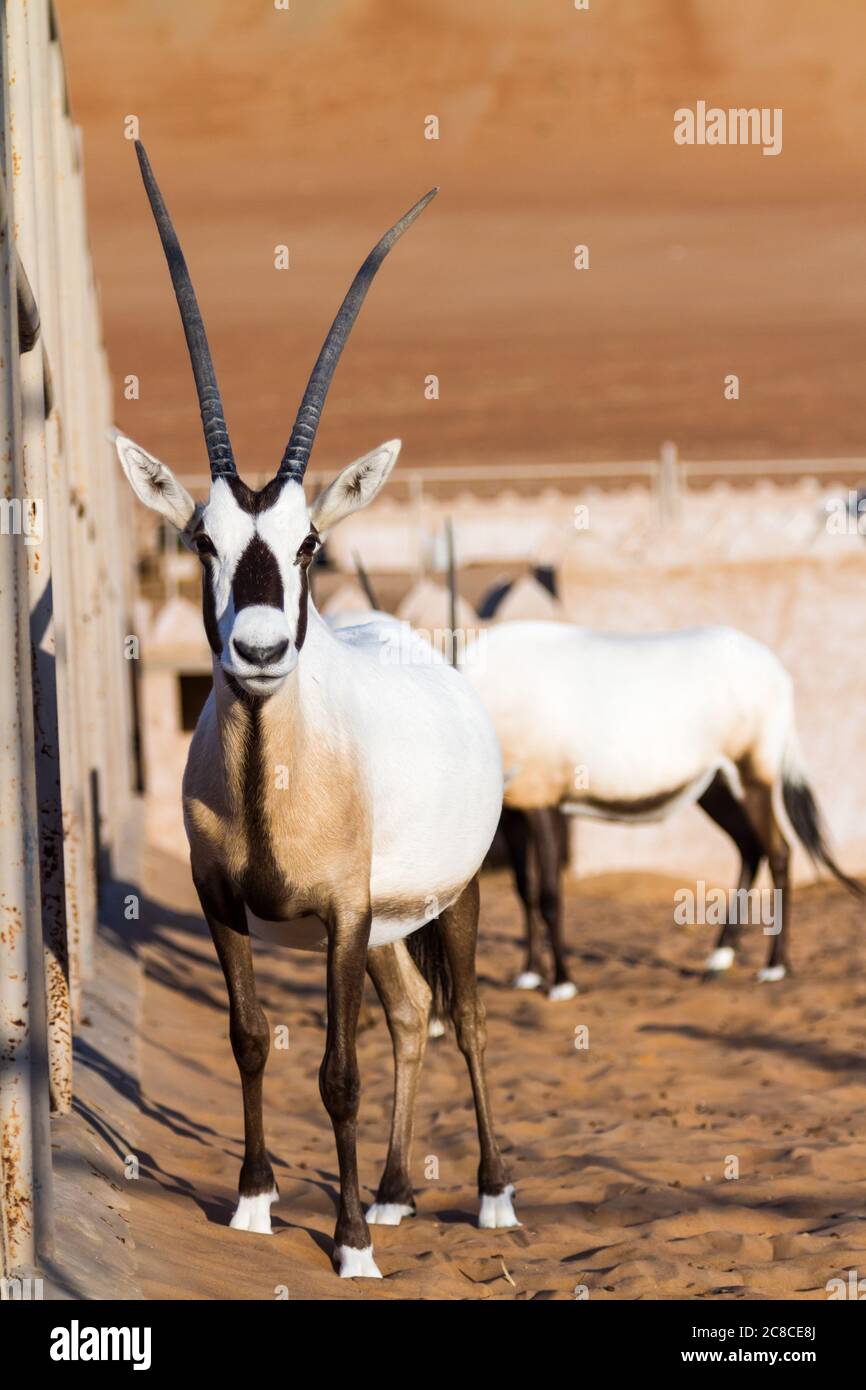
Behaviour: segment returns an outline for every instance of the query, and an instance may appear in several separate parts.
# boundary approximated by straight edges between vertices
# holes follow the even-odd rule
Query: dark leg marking
[[[193,868],[194,881],[225,978],[229,999],[231,1044],[240,1075],[243,1095],[244,1127],[244,1157],[239,1180],[239,1192],[242,1197],[270,1193],[276,1186],[273,1171],[265,1149],[262,1107],[262,1081],[270,1044],[270,1032],[267,1019],[257,997],[251,948],[243,904],[226,879],[214,874],[198,876]]]
[[[529,823],[526,813],[518,809],[503,807],[501,824],[509,855],[516,890],[523,904],[526,956],[523,973],[542,976],[544,969],[542,940],[536,909],[536,902],[530,875],[530,857],[531,839]]]
[[[486,1040],[485,1009],[478,995],[475,960],[480,902],[477,875],[455,903],[441,914],[439,921],[452,978],[452,1014],[458,1045],[466,1061],[473,1091],[480,1148],[478,1187],[481,1197],[503,1194],[508,1186],[508,1175],[494,1134],[484,1064]]]
[[[340,1177],[340,1203],[334,1238],[336,1247],[345,1246],[359,1250],[367,1249],[371,1242],[361,1203],[358,1180],[356,1143],[357,1119],[360,1097],[360,1078],[356,1054],[356,1030],[364,983],[371,914],[368,907],[364,912],[339,913],[329,927],[327,978],[327,1033],[326,1048],[319,1074],[320,1092],[334,1129]]]
[[[788,950],[791,914],[790,859],[790,847],[775,815],[771,788],[760,788],[765,828],[765,840],[768,860],[774,888],[781,891],[781,929],[771,937],[767,969],[783,968],[786,974],[792,973]]]
[[[765,853],[765,848],[749,816],[744,804],[734,796],[726,779],[721,773],[717,773],[711,784],[697,802],[708,816],[732,838],[741,856],[741,862],[738,891],[748,891],[752,888]],[[716,944],[716,949],[726,947],[736,950],[739,945],[742,923],[725,921]]]
[[[415,1209],[411,1176],[411,1156],[417,1088],[426,1045],[431,999],[431,990],[413,961],[403,940],[371,950],[367,959],[367,968],[383,1006],[392,1041],[395,1067],[395,1085],[389,1148],[384,1172],[377,1191],[376,1204],[398,1204]]]
[[[554,968],[554,986],[572,983],[567,966],[561,926],[561,898],[560,865],[561,832],[560,813],[556,806],[528,812],[528,817],[538,860],[539,874],[539,904],[542,917],[547,927]]]

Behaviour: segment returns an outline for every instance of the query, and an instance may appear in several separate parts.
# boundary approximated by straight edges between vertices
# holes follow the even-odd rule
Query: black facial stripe
[[[300,567],[301,573],[301,587],[297,625],[296,629],[295,644],[296,649],[299,653],[305,640],[307,626],[309,586],[308,571],[308,563],[302,563]]]
[[[247,606],[262,605],[283,609],[284,597],[283,582],[275,552],[256,534],[244,550],[234,575],[232,586],[235,611],[239,611]]]
[[[269,509],[277,500],[287,479],[278,477],[273,479],[263,488],[257,492],[251,489],[235,475],[225,478],[235,500],[240,508],[249,515],[256,516]]]
[[[215,571],[215,566],[211,558],[205,557],[202,568],[203,619],[207,638],[211,649],[217,656],[221,656],[222,642],[218,626],[213,586]]]

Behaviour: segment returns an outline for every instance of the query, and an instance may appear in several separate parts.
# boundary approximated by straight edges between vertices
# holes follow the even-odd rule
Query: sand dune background
[[[337,377],[316,460],[335,464],[394,434],[406,440],[403,468],[419,462],[646,457],[668,436],[686,453],[707,457],[852,454],[863,450],[862,364],[866,350],[866,211],[864,153],[866,10],[855,0],[816,6],[808,0],[652,0],[599,4],[579,13],[567,0],[535,5],[519,0],[406,0],[311,0],[278,12],[269,0],[74,0],[59,0],[73,106],[84,132],[93,244],[115,380],[140,376],[141,400],[117,402],[118,422],[180,467],[201,470],[203,454],[181,332],[123,120],[136,115],[187,248],[211,333],[238,457],[255,469],[277,461],[314,353],[354,269],[388,222],[435,182],[443,191],[377,283]],[[767,159],[756,148],[682,148],[673,144],[673,111],[698,101],[783,108],[784,152]],[[722,376],[741,374],[741,401],[723,400]],[[590,245],[591,271],[572,269],[573,246]],[[438,142],[423,139],[424,119],[434,113],[441,123]],[[440,376],[440,400],[424,400],[424,377]],[[290,247],[290,270],[272,268],[277,244]]]

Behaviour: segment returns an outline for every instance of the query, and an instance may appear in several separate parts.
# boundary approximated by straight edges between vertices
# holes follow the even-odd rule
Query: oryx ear
[[[195,504],[193,498],[177,480],[169,468],[133,441],[116,430],[112,436],[121,464],[129,482],[137,496],[146,506],[162,515],[180,531],[184,531],[195,513]]]
[[[310,516],[320,534],[324,534],[346,516],[367,505],[377,494],[387,479],[395,464],[401,448],[401,440],[391,440],[347,466],[318,498],[310,505]]]

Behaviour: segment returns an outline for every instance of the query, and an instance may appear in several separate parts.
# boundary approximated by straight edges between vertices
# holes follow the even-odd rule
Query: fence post
[[[0,579],[0,1144],[0,1276],[26,1271],[53,1248],[49,1099],[60,1113],[71,1108],[71,1026],[78,1016],[79,985],[91,959],[97,914],[100,811],[105,814],[106,846],[116,848],[131,782],[131,695],[125,684],[121,642],[130,599],[131,561],[117,545],[118,481],[105,436],[110,410],[110,389],[86,227],[79,133],[70,120],[63,63],[52,0],[0,0]]]
[[[453,521],[449,516],[445,522],[446,558],[447,571],[449,627],[450,631],[449,644],[447,658],[452,666],[458,667],[457,640],[457,579],[454,534]]]
[[[51,519],[51,555],[54,580],[53,599],[63,835],[69,1009],[72,1022],[78,1023],[80,1012],[79,920],[86,894],[83,829],[81,725],[76,676],[76,647],[74,625],[76,585],[71,550],[72,524],[66,441],[63,436],[67,364],[63,350],[60,320],[60,257],[58,219],[59,180],[53,131],[65,121],[65,112],[52,91],[52,53],[56,45],[55,22],[51,0],[28,6],[27,19],[31,43],[30,73],[33,110],[41,316],[45,347],[53,378],[53,405],[46,423],[48,502]],[[49,1008],[53,997],[49,980]]]
[[[37,501],[43,517],[40,535],[27,537],[26,550],[33,667],[32,672],[42,920],[45,947],[49,1072],[52,1109],[65,1114],[71,1109],[72,1069],[63,823],[54,611],[58,587],[53,565],[66,517],[52,508],[48,477],[46,415],[46,337],[36,321],[31,349],[20,358],[19,385],[21,401],[24,494]],[[7,0],[8,81],[6,92],[10,127],[9,170],[18,260],[24,264],[36,306],[42,305],[47,281],[47,250],[38,201],[39,170],[35,134],[35,108],[39,87],[33,80],[38,71],[38,26],[34,24],[34,8],[23,0]]]
[[[33,741],[31,666],[26,564],[23,541],[5,526],[0,539],[0,776],[4,803],[0,819],[0,1142],[3,1186],[0,1196],[3,1275],[34,1266],[38,1251],[51,1249],[51,1166],[44,1008],[44,972],[38,868],[38,843]],[[0,496],[11,508],[23,501],[18,396],[17,272],[6,183],[0,172]],[[6,5],[0,6],[0,49],[3,83],[9,77],[5,36]],[[4,101],[2,127],[5,136],[6,108]],[[4,166],[8,144],[4,138]]]
[[[131,674],[123,647],[132,611],[133,576],[131,547],[111,545],[111,535],[129,535],[129,499],[121,487],[122,476],[114,445],[107,439],[106,430],[112,419],[112,388],[106,353],[99,340],[95,366],[97,387],[96,418],[104,427],[97,442],[97,455],[103,461],[104,491],[106,500],[104,545],[109,558],[110,574],[109,628],[106,655],[109,665],[109,691],[114,755],[111,760],[113,816],[112,848],[117,873],[124,874],[127,868],[121,852],[129,847],[123,840],[134,782],[133,769],[133,731]],[[101,333],[98,301],[94,292],[94,323],[97,336]]]
[[[58,298],[56,308],[59,345],[58,356],[63,365],[59,386],[63,437],[64,467],[63,488],[70,550],[77,560],[71,569],[70,646],[70,680],[77,704],[78,769],[75,789],[75,832],[81,836],[75,847],[79,869],[76,916],[69,922],[72,962],[82,981],[88,975],[97,909],[96,853],[90,776],[94,744],[101,734],[95,712],[93,690],[99,653],[93,622],[92,548],[94,543],[88,506],[92,499],[82,480],[82,455],[86,449],[83,393],[81,387],[83,344],[81,333],[80,257],[78,253],[75,196],[74,138],[68,111],[64,70],[59,41],[53,37],[48,53],[52,151],[56,194],[54,211],[57,254]]]
[[[410,503],[414,516],[417,538],[417,575],[419,579],[423,578],[426,571],[425,554],[427,543],[425,527],[425,514],[422,475],[417,471],[412,471],[409,475],[409,487]]]
[[[665,441],[660,447],[658,470],[656,476],[656,493],[660,525],[664,526],[676,520],[679,516],[681,499],[681,481],[677,447],[672,441]]]

